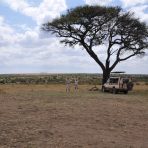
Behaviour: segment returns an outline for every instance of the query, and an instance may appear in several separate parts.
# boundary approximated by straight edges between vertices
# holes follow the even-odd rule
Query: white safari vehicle
[[[133,84],[131,78],[117,77],[110,77],[106,83],[102,86],[102,91],[105,92],[111,92],[115,94],[119,92],[122,92],[126,94],[128,93],[128,91],[132,90],[133,86]]]

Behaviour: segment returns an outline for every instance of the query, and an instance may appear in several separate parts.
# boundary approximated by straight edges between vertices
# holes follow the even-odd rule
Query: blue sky
[[[73,8],[80,5],[93,5],[120,6],[126,11],[130,11],[135,12],[135,15],[140,18],[141,21],[145,21],[148,25],[148,0],[129,0],[0,0],[0,73],[38,73],[42,72],[57,73],[90,73],[100,73],[102,72],[100,68],[87,54],[87,53],[78,46],[72,49],[73,48],[66,47],[60,44],[58,39],[54,37],[48,39],[40,30],[41,24],[50,21],[59,16],[63,13],[69,8]],[[141,58],[133,58],[126,62],[121,63],[117,66],[115,70],[125,71],[128,73],[139,73],[148,74],[148,56]],[[105,55],[101,54],[103,59]]]

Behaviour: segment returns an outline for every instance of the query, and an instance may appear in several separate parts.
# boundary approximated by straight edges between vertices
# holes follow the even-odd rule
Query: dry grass
[[[147,148],[148,144],[148,86],[142,84],[136,86],[133,92],[131,92],[127,95],[121,94],[114,95],[109,93],[95,92],[89,92],[88,90],[92,86],[84,85],[80,86],[79,91],[75,92],[72,86],[72,93],[65,93],[65,85],[0,85],[0,92],[0,148],[7,148],[11,147],[24,148],[92,148],[100,148],[104,147],[109,148]]]

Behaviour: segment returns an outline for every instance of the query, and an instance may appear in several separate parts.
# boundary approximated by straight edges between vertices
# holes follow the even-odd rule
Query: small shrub
[[[136,85],[140,85],[140,83],[138,82],[136,82]]]

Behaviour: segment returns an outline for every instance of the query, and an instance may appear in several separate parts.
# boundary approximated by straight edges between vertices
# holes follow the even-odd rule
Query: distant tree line
[[[71,81],[73,81],[75,77],[79,79],[79,84],[97,85],[101,85],[102,75],[100,74],[50,74],[48,75],[0,75],[0,84],[65,84],[65,80],[67,77],[71,79]],[[143,82],[148,83],[148,75],[125,75],[125,76],[133,78],[134,82]],[[117,76],[119,76],[118,74]],[[120,76],[122,76],[121,74]]]
[[[53,74],[49,75],[1,75],[0,78],[0,84],[65,84],[65,80],[67,77],[71,79],[71,81],[74,81],[74,78],[78,78],[79,80],[79,84],[92,84],[97,85],[101,83],[101,76],[100,76],[97,74]]]

